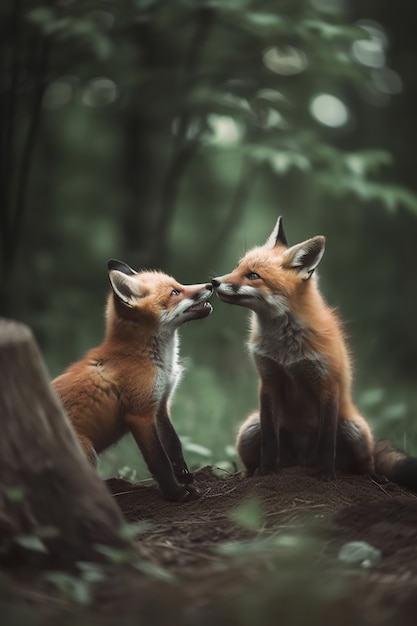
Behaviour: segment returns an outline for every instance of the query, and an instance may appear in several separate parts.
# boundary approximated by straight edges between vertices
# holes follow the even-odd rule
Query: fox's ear
[[[125,263],[121,261],[114,259],[110,259],[107,264],[108,266],[108,271],[116,270],[123,273],[127,275],[133,275],[137,273],[129,266]]]
[[[293,246],[286,251],[283,261],[284,267],[290,268],[298,270],[300,275],[303,280],[309,279],[320,262],[325,250],[325,236],[317,236]]]
[[[271,234],[266,241],[265,246],[272,249],[278,245],[283,245],[288,247],[288,242],[284,230],[282,217],[280,216],[277,221],[273,230]]]
[[[126,264],[117,260],[108,260],[108,275],[112,289],[117,298],[127,306],[133,307],[137,301],[139,295],[136,283],[130,278],[137,273]]]

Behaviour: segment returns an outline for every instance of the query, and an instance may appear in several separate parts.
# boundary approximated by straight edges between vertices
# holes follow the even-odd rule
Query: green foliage
[[[255,498],[251,498],[230,512],[230,518],[241,527],[248,530],[259,530],[263,522],[263,510],[261,502]]]
[[[15,4],[8,0],[0,5],[2,55],[7,82],[2,97],[0,180],[2,211],[0,235],[0,301],[3,313],[27,322],[34,330],[53,376],[102,339],[104,330],[103,310],[107,291],[106,258],[122,258],[135,267],[160,267],[184,282],[205,281],[230,270],[247,247],[263,242],[278,214],[283,213],[290,241],[324,232],[329,246],[321,267],[323,290],[348,323],[356,363],[362,364],[357,393],[377,387],[379,375],[386,389],[383,406],[370,408],[379,428],[413,447],[416,364],[417,339],[413,330],[417,301],[412,293],[417,202],[413,191],[403,186],[402,172],[413,163],[406,140],[411,133],[403,99],[381,94],[375,78],[378,71],[390,68],[389,49],[385,50],[387,68],[373,69],[356,60],[353,47],[370,38],[369,30],[349,18],[355,11],[354,3],[330,5],[306,0],[177,0],[136,0],[130,3],[66,2],[52,5],[38,0]],[[186,374],[173,402],[172,414],[191,466],[236,461],[225,449],[233,444],[237,426],[257,404],[256,375],[244,348],[248,314],[214,300],[215,312],[206,322],[196,322],[181,331]],[[129,439],[103,457],[101,471],[105,476],[127,467],[139,477],[148,475],[135,444]],[[333,97],[347,118],[344,124],[331,126],[325,104],[314,114],[313,102],[322,94]],[[400,165],[387,154],[395,146]],[[395,107],[384,106],[382,99],[394,101]]]
[[[34,535],[20,535],[15,538],[14,541],[16,544],[27,550],[46,553],[48,551],[42,540],[38,536]]]
[[[382,558],[382,554],[380,550],[363,541],[353,541],[347,543],[342,546],[339,552],[338,557],[339,560],[344,563],[351,566],[359,565],[360,567],[367,568],[379,562]]]
[[[20,487],[19,486],[15,487],[3,488],[2,491],[5,496],[9,501],[14,502],[22,502],[24,499],[26,494],[25,489],[24,487]]]
[[[65,572],[57,571],[50,571],[45,576],[45,580],[51,584],[61,593],[63,597],[81,606],[90,606],[92,602],[91,586],[88,581],[76,577]]]

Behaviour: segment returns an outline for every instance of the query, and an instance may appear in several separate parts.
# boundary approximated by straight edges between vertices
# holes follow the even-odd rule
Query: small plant
[[[118,477],[127,480],[131,482],[135,482],[137,478],[137,470],[132,468],[128,466],[124,466],[118,470]]]

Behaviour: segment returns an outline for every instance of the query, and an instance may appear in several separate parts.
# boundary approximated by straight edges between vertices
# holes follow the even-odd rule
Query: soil
[[[334,624],[335,618],[339,624],[392,624],[395,619],[396,626],[417,623],[417,496],[391,483],[379,484],[368,477],[344,475],[331,482],[320,480],[314,472],[301,468],[290,468],[272,476],[245,478],[240,473],[230,474],[207,467],[196,472],[195,481],[202,495],[200,500],[183,503],[171,503],[164,501],[156,487],[150,482],[132,484],[122,479],[109,479],[106,484],[129,522],[146,521],[150,526],[136,538],[140,555],[148,562],[172,574],[177,581],[175,595],[181,606],[179,623],[252,624],[250,614],[254,612],[254,623],[271,624]],[[368,568],[359,564],[347,565],[337,558],[340,548],[350,541],[362,541],[379,550],[382,557]],[[255,499],[257,503],[254,528],[248,529],[249,512],[238,522],[234,513]],[[239,554],[230,554],[230,542],[242,541]],[[254,539],[258,542],[257,552],[249,550]],[[238,610],[245,606],[245,620]]]
[[[34,592],[21,587],[18,596],[30,605],[30,619],[26,612],[20,622],[13,613],[13,624],[74,624],[135,626],[139,625],[224,626],[311,626],[392,626],[414,626],[417,622],[417,496],[391,483],[379,484],[364,476],[341,475],[334,481],[324,482],[312,471],[302,468],[287,468],[276,475],[249,478],[206,467],[195,472],[195,482],[201,493],[201,499],[189,502],[173,503],[164,500],[155,484],[151,480],[133,484],[123,479],[113,478],[105,482],[129,523],[136,524],[135,547],[142,572],[134,571],[131,566],[115,570],[104,583],[94,585],[94,608],[77,608],[57,593]],[[365,542],[380,551],[380,559],[370,565],[362,554],[361,563],[349,564],[337,557],[341,548],[351,541]]]

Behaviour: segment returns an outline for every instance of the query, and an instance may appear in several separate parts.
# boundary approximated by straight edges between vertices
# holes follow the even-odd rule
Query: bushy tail
[[[411,457],[395,448],[391,442],[387,441],[376,442],[375,449],[375,467],[376,473],[384,476],[391,481],[417,493],[417,457]]]

